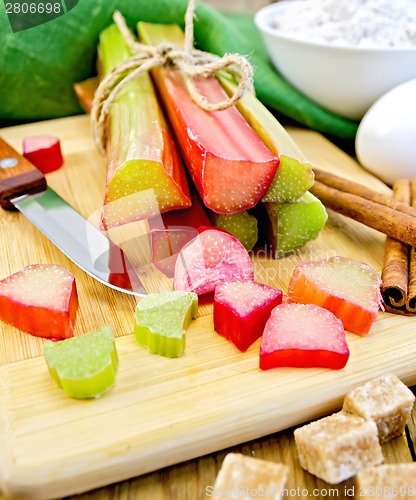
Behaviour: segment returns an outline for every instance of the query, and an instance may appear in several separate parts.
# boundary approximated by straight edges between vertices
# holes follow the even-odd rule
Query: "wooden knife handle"
[[[40,192],[46,190],[46,180],[44,176],[32,163],[22,156],[0,137],[0,205],[2,208],[9,209],[13,207],[10,200],[24,194]]]

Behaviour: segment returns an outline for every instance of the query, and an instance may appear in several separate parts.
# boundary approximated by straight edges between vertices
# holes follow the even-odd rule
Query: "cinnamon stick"
[[[400,199],[393,198],[382,194],[355,182],[332,174],[314,167],[315,180],[340,191],[354,194],[360,197],[379,204],[410,215],[416,217],[416,207],[410,206],[409,202],[404,202]]]
[[[407,310],[412,314],[416,314],[416,248],[412,246],[410,250],[409,269],[408,299],[406,305]],[[416,179],[412,179],[410,184],[411,190],[411,194],[412,206],[416,208]]]
[[[314,185],[310,188],[310,192],[320,199],[326,207],[364,224],[408,245],[416,246],[416,211],[414,216],[404,212],[377,202],[372,199],[378,199],[378,193],[372,192],[371,199],[362,197],[358,194],[353,194],[357,184],[347,180],[350,187],[349,191],[342,191],[324,184],[320,180],[315,180]]]
[[[382,278],[383,283],[381,290],[386,311],[395,313],[400,312],[406,314],[406,303],[408,299],[409,269],[409,246],[388,236],[385,245]],[[393,195],[394,199],[407,204],[410,206],[411,194],[409,179],[402,179],[395,182],[393,186]]]

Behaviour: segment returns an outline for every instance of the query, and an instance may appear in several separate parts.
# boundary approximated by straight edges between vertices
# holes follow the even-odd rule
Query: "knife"
[[[18,153],[6,142],[0,136],[0,206],[5,209],[16,208],[24,215],[53,243],[70,259],[79,267],[96,280],[113,289],[142,298],[147,293],[125,253],[48,186],[44,175],[30,162]]]

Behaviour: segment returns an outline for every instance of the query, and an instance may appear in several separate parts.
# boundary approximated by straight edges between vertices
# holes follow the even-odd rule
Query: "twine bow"
[[[123,89],[141,74],[155,67],[172,66],[179,70],[184,78],[188,90],[192,99],[198,106],[207,111],[222,110],[232,106],[248,91],[253,92],[253,68],[249,62],[244,56],[237,54],[229,54],[222,57],[195,49],[194,44],[194,29],[193,22],[195,6],[195,0],[189,0],[185,17],[185,39],[184,48],[180,49],[172,43],[164,43],[157,46],[149,46],[138,42],[127,26],[124,18],[118,10],[114,13],[113,18],[130,50],[133,55],[118,65],[107,75],[103,78],[95,94],[91,112],[91,116],[94,139],[101,152],[105,154],[106,132],[106,121],[112,104]],[[234,94],[220,102],[210,103],[198,90],[194,82],[194,77],[209,77],[220,71],[227,69],[237,77],[239,82]]]

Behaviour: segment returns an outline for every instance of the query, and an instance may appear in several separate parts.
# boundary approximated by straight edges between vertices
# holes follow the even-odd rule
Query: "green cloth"
[[[222,13],[234,26],[239,32],[243,33],[249,40],[252,47],[252,51],[257,55],[267,61],[269,60],[269,58],[264,44],[261,35],[254,22],[254,16],[250,14],[244,13]]]

